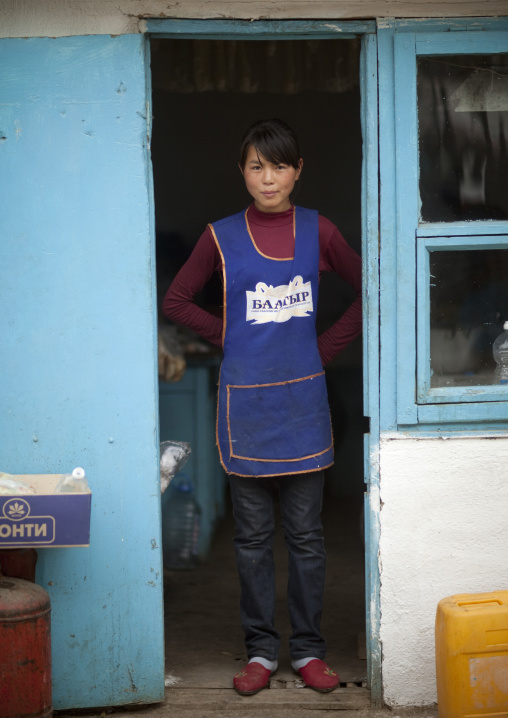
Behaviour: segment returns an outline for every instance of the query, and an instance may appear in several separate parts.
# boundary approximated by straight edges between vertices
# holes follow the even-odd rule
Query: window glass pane
[[[503,330],[503,324],[508,318],[508,249],[483,250],[434,251],[430,253],[430,331],[431,387],[488,385],[496,383],[494,376],[495,363],[492,354],[492,343]]]
[[[418,107],[421,217],[422,222],[472,220],[508,220],[508,54],[488,55],[424,56],[418,58]]]

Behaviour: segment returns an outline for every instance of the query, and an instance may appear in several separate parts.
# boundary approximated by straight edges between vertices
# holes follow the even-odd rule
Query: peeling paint
[[[133,680],[132,671],[130,666],[127,666],[127,671],[129,676],[130,684],[130,691],[135,692],[137,692],[137,688]]]
[[[338,33],[342,33],[344,31],[343,30],[340,26],[328,23],[325,23],[324,26],[326,28],[333,31]]]

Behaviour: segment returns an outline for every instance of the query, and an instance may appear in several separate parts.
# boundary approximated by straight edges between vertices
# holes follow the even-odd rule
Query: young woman
[[[295,133],[281,120],[262,120],[248,129],[241,145],[239,165],[247,190],[254,200],[247,210],[209,225],[167,292],[162,309],[168,318],[188,326],[224,350],[218,393],[217,440],[221,462],[228,474],[236,529],[235,548],[241,588],[241,616],[249,662],[233,679],[234,688],[243,695],[253,694],[267,686],[271,675],[276,670],[280,637],[274,626],[275,582],[272,546],[274,531],[274,491],[278,491],[282,521],[289,557],[288,606],[293,633],[290,639],[292,666],[308,686],[319,691],[331,691],[340,683],[337,674],[324,663],[326,647],[320,628],[325,570],[325,555],[321,521],[324,469],[333,464],[333,443],[323,367],[361,332],[361,260],[345,241],[336,227],[316,211],[294,206],[290,197],[304,167]],[[315,326],[319,276],[322,271],[336,272],[354,287],[357,296],[348,310],[326,331],[317,338]],[[224,289],[223,318],[214,317],[192,302],[215,271],[221,272]]]

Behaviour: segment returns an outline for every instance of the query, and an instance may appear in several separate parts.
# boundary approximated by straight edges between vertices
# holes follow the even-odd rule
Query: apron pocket
[[[227,416],[230,456],[235,458],[274,462],[297,461],[323,454],[331,448],[332,438],[325,375],[321,373],[286,382],[245,386],[237,385],[227,385]]]

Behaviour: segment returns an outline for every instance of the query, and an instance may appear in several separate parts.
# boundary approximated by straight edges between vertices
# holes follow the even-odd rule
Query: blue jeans
[[[278,487],[282,524],[289,556],[288,607],[292,630],[290,641],[290,653],[293,660],[310,656],[325,658],[326,645],[320,631],[326,560],[321,519],[324,473],[320,471],[281,477],[255,478],[230,475],[229,480],[236,531],[234,542],[241,589],[240,611],[248,657],[258,656],[276,661],[281,638],[274,626],[275,600],[275,572],[272,548],[275,528],[274,509],[274,492]]]

